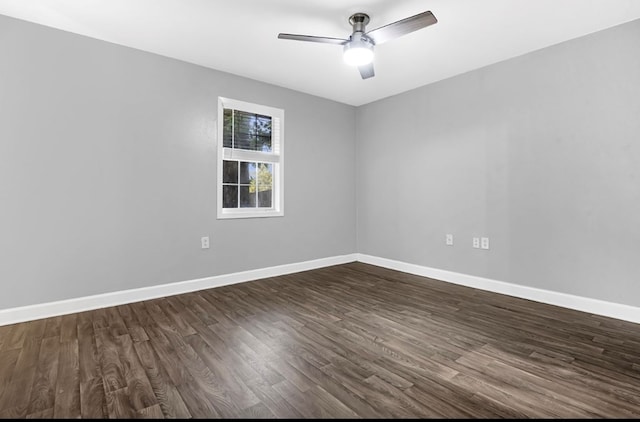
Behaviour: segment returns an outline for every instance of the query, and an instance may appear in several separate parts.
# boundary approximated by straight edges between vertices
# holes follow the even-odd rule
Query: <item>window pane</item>
[[[266,190],[262,191],[258,191],[258,205],[259,207],[270,208],[272,207],[272,190]]]
[[[262,191],[271,190],[273,185],[273,165],[264,163],[258,163],[257,185],[257,189],[259,192]]]
[[[223,208],[238,208],[238,187],[230,185],[223,185]]]
[[[223,163],[223,183],[231,183],[238,184],[238,162],[234,161],[228,161],[224,160]]]
[[[248,184],[255,183],[256,173],[256,163],[250,162],[240,162],[240,184]]]
[[[238,132],[236,131],[234,135],[234,148],[237,149],[251,150],[255,150],[255,142],[254,137],[247,133]]]
[[[256,140],[257,148],[258,151],[267,152],[272,152],[271,142],[271,138],[269,135],[268,137],[264,136],[257,136]]]
[[[234,148],[240,149],[255,150],[255,135],[254,131],[255,123],[255,114],[252,114],[236,110],[234,114]]]
[[[271,136],[272,134],[272,121],[271,117],[267,116],[260,115],[256,115],[255,130],[257,147],[256,149],[260,151],[267,152],[272,152]]]
[[[259,115],[255,115],[256,123],[256,134],[258,135],[271,136],[271,122],[272,118],[269,116]]]
[[[240,186],[240,208],[255,207],[256,205],[256,193],[251,191],[250,186]]]
[[[229,148],[233,148],[232,142],[233,120],[233,110],[229,109],[224,109],[223,143],[223,147]]]

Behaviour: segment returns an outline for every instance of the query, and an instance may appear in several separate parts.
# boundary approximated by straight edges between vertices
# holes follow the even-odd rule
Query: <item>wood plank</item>
[[[260,402],[242,412],[240,418],[253,420],[254,419],[271,419],[275,418],[275,417],[268,407]]]
[[[55,317],[47,318],[44,333],[44,337],[53,337],[60,338],[60,333],[62,317],[60,315]]]
[[[27,415],[26,419],[52,419],[54,410],[55,409],[52,408],[44,410],[43,411]]]
[[[130,306],[125,304],[123,305],[117,306],[117,309],[120,314],[130,336],[133,342],[140,342],[149,340],[148,336],[146,332],[138,320],[136,314],[132,310]]]
[[[107,391],[106,394],[106,399],[108,415],[110,419],[131,419],[136,417],[136,412],[131,403],[129,393],[127,387],[120,388],[122,389]]]
[[[83,419],[103,419],[108,417],[108,411],[104,386],[104,382],[102,376],[95,376],[97,377],[85,379],[80,385],[80,401],[81,405],[80,414]]]
[[[1,339],[2,347],[1,351],[13,350],[22,348],[26,335],[28,329],[29,323],[26,323],[10,325],[8,330],[6,330]]]
[[[108,328],[95,329],[96,344],[99,355],[100,367],[105,386],[105,392],[115,391],[125,388],[127,385],[124,375],[124,369],[121,360],[116,339],[112,337],[112,332]]]
[[[92,315],[89,311],[78,314],[77,320],[78,324],[77,329],[79,357],[80,396],[81,410],[81,417],[88,419],[99,419],[106,418],[108,415],[102,369],[100,365],[100,353],[97,348],[97,341],[95,337],[94,325]]]
[[[303,416],[299,411],[288,402],[269,384],[263,381],[254,381],[249,383],[249,387],[259,399],[261,404],[264,404],[276,418],[287,419],[299,419]]]
[[[136,418],[145,419],[163,419],[165,418],[160,405],[158,404],[136,411]]]
[[[56,337],[46,337],[42,340],[36,375],[31,394],[28,414],[32,415],[49,409],[53,409],[55,400],[55,390],[57,377],[58,363],[58,357],[60,349],[60,340]]]
[[[2,402],[11,402],[11,398],[5,398],[4,395],[14,394],[10,388],[11,384],[10,383],[14,370],[16,364],[21,351],[20,349],[14,349],[12,350],[0,352],[0,411],[2,408]]]
[[[144,369],[140,363],[138,356],[134,349],[133,342],[129,335],[120,335],[118,339],[119,354],[124,372],[124,378],[127,384],[127,391],[129,395],[130,402],[136,412],[154,406],[158,403],[152,387]]]
[[[65,342],[74,341],[77,337],[77,314],[70,314],[62,316],[60,330],[60,342]]]
[[[171,381],[175,386],[179,386],[188,382],[191,377],[188,372],[186,366],[182,365],[176,355],[175,349],[171,344],[161,329],[150,325],[145,328],[150,338],[149,343],[159,358],[160,365],[161,365]]]
[[[78,341],[77,340],[63,342],[60,346],[58,374],[58,378],[56,386],[56,391],[54,411],[54,418],[78,418],[81,416],[80,395],[80,375]]]

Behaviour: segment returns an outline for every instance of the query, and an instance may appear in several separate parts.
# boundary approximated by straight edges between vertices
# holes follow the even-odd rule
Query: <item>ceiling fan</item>
[[[367,32],[364,27],[369,23],[370,19],[366,13],[355,13],[348,19],[353,28],[353,32],[349,39],[345,39],[315,36],[282,33],[278,34],[278,39],[285,39],[343,45],[344,60],[348,65],[357,66],[363,79],[374,77],[373,58],[373,50],[375,46],[431,25],[437,23],[437,19],[429,10]]]

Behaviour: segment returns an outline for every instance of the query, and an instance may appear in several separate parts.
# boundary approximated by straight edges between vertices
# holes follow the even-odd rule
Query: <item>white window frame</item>
[[[217,151],[217,219],[223,219],[277,217],[284,215],[284,185],[283,181],[284,167],[284,110],[276,108],[227,98],[218,97]],[[223,208],[223,160],[263,162],[273,164],[272,208]],[[272,153],[228,148],[223,147],[224,113],[225,108],[268,116],[272,117]]]

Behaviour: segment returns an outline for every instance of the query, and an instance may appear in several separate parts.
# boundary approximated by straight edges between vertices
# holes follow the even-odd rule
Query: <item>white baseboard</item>
[[[356,254],[357,261],[399,271],[465,286],[549,304],[636,323],[640,323],[640,308],[627,305],[578,296],[530,287],[459,273],[443,270],[362,254]]]
[[[265,278],[288,274],[356,261],[356,254],[350,254],[296,263],[234,273],[179,282],[83,297],[53,302],[0,310],[0,326],[90,310],[136,302],[212,288]]]
[[[578,296],[535,288],[444,270],[438,269],[357,253],[290,264],[160,285],[58,301],[0,310],[0,326],[5,325],[119,305],[234,284],[270,277],[288,274],[356,261],[465,286],[535,301],[636,323],[640,323],[640,308]]]

